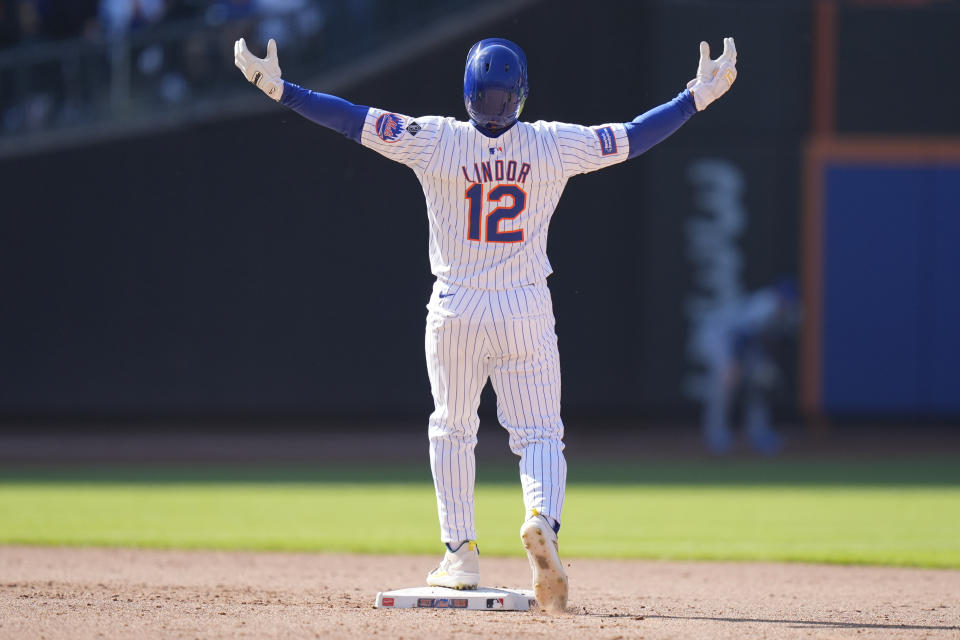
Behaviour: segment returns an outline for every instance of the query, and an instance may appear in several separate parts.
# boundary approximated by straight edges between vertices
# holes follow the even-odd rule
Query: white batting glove
[[[235,64],[243,73],[247,79],[275,101],[279,101],[282,97],[283,87],[277,53],[277,46],[274,39],[268,40],[266,57],[262,59],[257,57],[250,52],[243,38],[235,42]]]
[[[737,54],[733,37],[724,38],[724,47],[723,52],[717,60],[710,60],[710,47],[706,41],[700,43],[700,58],[696,77],[688,83],[687,87],[693,95],[697,110],[702,111],[715,100],[727,92],[737,77],[736,63],[737,59]]]

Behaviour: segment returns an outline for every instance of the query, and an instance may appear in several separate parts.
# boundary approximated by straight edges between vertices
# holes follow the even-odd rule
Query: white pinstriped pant
[[[563,426],[560,416],[560,369],[551,296],[545,283],[501,291],[483,291],[436,282],[429,304],[425,340],[426,359],[435,407],[429,421],[430,458],[437,498],[442,543],[477,539],[474,521],[475,448],[479,423],[477,412],[483,387],[490,378],[497,396],[498,419],[509,434],[510,449],[520,457],[520,474],[527,517],[534,509],[559,521],[564,500],[567,468],[563,453]]]

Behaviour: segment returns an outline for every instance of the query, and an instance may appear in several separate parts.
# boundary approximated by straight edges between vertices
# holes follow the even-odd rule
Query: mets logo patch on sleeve
[[[403,118],[397,114],[389,113],[384,113],[377,119],[375,127],[376,132],[379,138],[389,143],[397,141],[403,134],[405,130],[405,123]]]
[[[600,128],[594,130],[600,142],[601,148],[601,155],[606,156],[616,154],[618,150],[615,136],[611,126],[608,126]]]

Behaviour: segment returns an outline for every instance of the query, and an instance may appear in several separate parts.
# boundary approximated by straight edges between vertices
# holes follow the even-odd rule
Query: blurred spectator
[[[17,44],[34,41],[40,38],[42,33],[40,14],[35,0],[20,0],[17,4],[18,27],[17,32],[18,40]]]
[[[253,0],[217,0],[211,3],[206,13],[207,22],[212,25],[218,25],[230,21],[245,18],[251,16],[254,11],[254,5]]]
[[[88,35],[96,31],[97,25],[98,0],[34,0],[33,4],[37,7],[41,20],[43,35],[47,38],[57,40],[71,38],[83,35]]]
[[[0,48],[4,48],[12,46],[16,44],[20,41],[20,26],[19,3],[13,0],[0,0]]]
[[[97,31],[98,0],[0,0],[0,48],[8,47],[39,40],[62,40],[91,34]]]
[[[325,17],[322,11],[313,3],[308,0],[255,0],[254,6],[263,19],[259,25],[258,40],[264,42],[270,38],[283,42],[287,45],[296,47],[299,38],[312,36],[323,28],[325,21]]]
[[[729,425],[729,412],[739,394],[742,399],[743,431],[749,445],[758,452],[769,455],[777,454],[782,447],[782,438],[773,430],[771,422],[770,397],[779,384],[782,376],[773,356],[773,348],[776,342],[795,333],[799,322],[799,310],[796,287],[792,279],[785,279],[775,286],[767,287],[711,311],[704,320],[697,338],[699,351],[704,355],[708,369],[708,380],[702,415],[702,427],[706,445],[713,454],[723,455],[733,450],[734,438]]]
[[[156,106],[184,103],[195,97],[219,96],[224,87],[238,87],[233,68],[233,42],[245,36],[254,48],[262,49],[270,37],[283,41],[288,61],[317,60],[330,35],[318,36],[335,16],[343,28],[338,31],[337,51],[360,47],[380,6],[377,0],[0,0],[0,49],[72,39],[65,46],[37,46],[23,59],[4,65],[0,58],[0,133],[20,133],[89,122],[101,116],[126,117]],[[153,29],[160,24],[171,28]]]
[[[177,20],[182,20],[194,18],[202,14],[207,2],[200,0],[168,0],[165,18],[172,21]]]
[[[121,38],[130,31],[159,22],[164,16],[166,8],[165,0],[100,0],[99,14],[104,31],[109,39]]]

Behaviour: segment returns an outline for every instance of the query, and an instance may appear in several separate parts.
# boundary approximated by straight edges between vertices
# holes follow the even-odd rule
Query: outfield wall
[[[808,197],[806,236],[808,330],[804,347],[804,399],[808,410],[833,415],[955,415],[960,413],[960,378],[955,367],[960,359],[960,300],[958,293],[960,218],[956,202],[960,201],[960,140],[854,138],[816,142],[810,146],[807,163]]]

